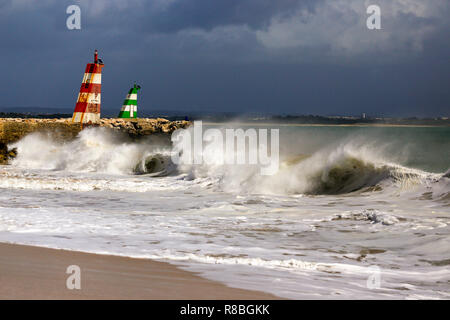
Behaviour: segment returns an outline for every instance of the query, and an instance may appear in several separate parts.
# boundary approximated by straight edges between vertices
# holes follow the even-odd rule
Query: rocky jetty
[[[70,119],[33,119],[11,118],[0,118],[0,164],[6,164],[9,159],[15,157],[16,153],[15,150],[8,150],[8,144],[15,142],[19,140],[26,135],[33,132],[50,132],[54,135],[55,139],[68,140],[75,138],[82,129],[79,123],[72,123]],[[186,128],[192,124],[188,121],[172,121],[162,118],[150,119],[152,118],[128,119],[108,119],[104,118],[97,126],[104,127],[111,130],[123,132],[133,138],[137,138],[149,135],[156,134],[169,135],[174,131],[181,128]]]

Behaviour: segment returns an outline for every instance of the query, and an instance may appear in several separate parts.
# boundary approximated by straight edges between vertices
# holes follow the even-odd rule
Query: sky
[[[450,116],[450,0],[152,0],[70,0],[0,0],[0,64],[3,75],[0,79],[1,94],[0,111],[17,107],[61,108],[70,113],[74,108],[86,63],[93,61],[93,51],[97,48],[105,64],[102,79],[102,111],[119,111],[126,94],[135,81],[142,87],[138,101],[140,111],[175,110],[183,112],[232,112],[286,114],[355,115],[421,117]],[[81,8],[81,30],[69,30],[66,25],[68,6],[74,4]],[[366,25],[368,6],[374,4],[381,8],[381,30],[369,30]]]

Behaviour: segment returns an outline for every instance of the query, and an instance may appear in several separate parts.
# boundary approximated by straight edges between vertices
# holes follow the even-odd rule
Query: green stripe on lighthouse
[[[137,94],[139,89],[140,91],[140,86],[135,84],[134,87],[129,90],[127,95],[123,103],[123,105],[120,112],[118,116],[118,118],[137,118]]]
[[[126,99],[126,101],[125,99],[123,105],[137,105],[137,100],[130,100]]]

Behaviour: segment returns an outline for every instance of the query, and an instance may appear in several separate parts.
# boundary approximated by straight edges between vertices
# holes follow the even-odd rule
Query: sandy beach
[[[38,247],[0,243],[0,299],[226,299],[279,299],[275,296],[260,292],[231,288],[219,283],[205,279],[193,273],[185,271],[166,263],[143,259],[134,259],[125,257],[91,254],[71,251],[50,249]],[[81,270],[81,289],[68,290],[66,286],[66,280],[70,275],[65,273],[68,265],[78,265]]]

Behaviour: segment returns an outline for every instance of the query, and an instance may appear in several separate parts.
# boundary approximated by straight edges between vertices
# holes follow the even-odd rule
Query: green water
[[[399,164],[412,168],[416,168],[430,172],[441,173],[447,171],[450,167],[450,127],[341,127],[337,126],[317,127],[280,127],[281,142],[285,138],[293,135],[298,136],[300,146],[310,147],[314,149],[323,147],[325,145],[335,145],[355,141],[360,148],[366,146],[377,154],[377,149],[386,158]],[[310,144],[302,142],[301,139],[312,142]]]
[[[312,154],[327,147],[331,152],[342,145],[350,145],[355,149],[368,149],[372,155],[380,156],[388,161],[408,167],[435,173],[445,173],[450,167],[450,127],[382,127],[360,126],[306,126],[284,125],[256,125],[248,124],[242,125],[236,124],[217,125],[213,127],[238,128],[246,129],[251,128],[259,129],[264,128],[280,130],[280,155]]]

